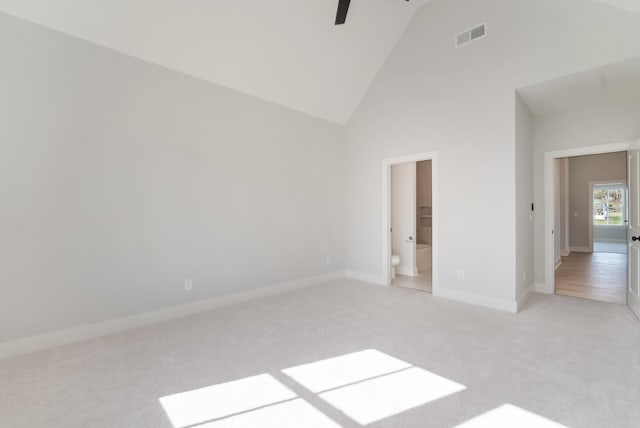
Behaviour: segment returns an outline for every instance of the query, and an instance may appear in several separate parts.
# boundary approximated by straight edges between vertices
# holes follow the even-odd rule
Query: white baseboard
[[[561,258],[558,258],[555,262],[554,266],[554,270],[557,270],[559,266],[560,266],[562,262],[561,263]]]
[[[387,286],[388,284],[386,278],[382,275],[378,275],[368,274],[360,272],[355,271],[347,270],[344,275],[347,278],[357,280],[374,284]]]
[[[106,321],[38,335],[6,342],[0,344],[0,359],[55,347],[111,334],[121,331],[158,323],[254,299],[314,285],[345,277],[345,271],[338,271],[317,276],[304,278],[264,287],[167,308]]]
[[[571,249],[564,249],[566,250],[561,250],[560,253],[562,257],[564,257],[569,256],[571,251],[569,250]]]
[[[518,308],[516,301],[509,301],[482,296],[462,291],[438,287],[434,289],[434,296],[440,297],[485,307],[499,310],[514,313],[516,313]]]
[[[535,288],[535,284],[533,282],[529,284],[529,285],[524,291],[519,294],[521,295],[517,297],[516,302],[516,311],[519,312],[524,306],[529,299],[531,295]]]
[[[570,247],[570,252],[587,252],[587,253],[591,252],[591,248],[587,246],[575,246]]]

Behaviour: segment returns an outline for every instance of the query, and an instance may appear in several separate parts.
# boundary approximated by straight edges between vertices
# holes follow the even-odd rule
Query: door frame
[[[544,154],[544,222],[543,226],[544,236],[544,263],[545,279],[544,283],[536,287],[536,291],[549,294],[555,294],[555,268],[554,245],[554,231],[555,205],[554,198],[555,194],[554,185],[554,163],[555,159],[570,157],[628,151],[633,147],[634,141],[619,142],[599,145],[578,147],[559,150],[547,151]]]
[[[432,164],[432,277],[432,294],[437,296],[438,284],[438,247],[439,239],[438,226],[439,222],[438,209],[439,205],[438,194],[438,151],[432,152],[422,152],[403,156],[384,159],[382,163],[383,190],[382,199],[383,210],[382,215],[382,275],[387,286],[391,286],[391,262],[390,264],[391,253],[391,166],[400,164],[431,160]]]

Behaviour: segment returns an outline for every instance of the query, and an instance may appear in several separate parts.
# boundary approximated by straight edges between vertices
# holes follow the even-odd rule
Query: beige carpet
[[[343,280],[245,303],[178,320],[0,362],[0,426],[5,427],[189,427],[250,426],[385,427],[522,426],[527,420],[534,426],[558,426],[553,423],[577,427],[637,427],[640,419],[640,323],[625,306],[558,296],[534,295],[521,314],[515,315],[443,300],[419,291]]]

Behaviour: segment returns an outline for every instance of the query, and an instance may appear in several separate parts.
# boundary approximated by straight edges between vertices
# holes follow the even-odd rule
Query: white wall
[[[627,157],[626,152],[618,152],[569,158],[569,209],[571,217],[570,230],[570,247],[575,248],[590,248],[589,235],[589,218],[593,215],[591,211],[591,201],[593,197],[589,190],[589,182],[594,181],[615,181],[626,184],[626,173]]]
[[[596,225],[594,225],[593,238],[594,242],[602,242],[623,243],[627,242],[627,226]]]
[[[553,112],[535,116],[535,150],[534,179],[536,208],[537,213],[544,213],[544,152],[570,148],[594,146],[610,143],[635,140],[640,134],[640,99],[635,102],[616,105],[598,105],[567,111]],[[536,217],[535,228],[535,272],[536,283],[544,284],[544,219],[540,215]],[[570,227],[574,219],[570,216]]]
[[[535,212],[531,206],[533,202],[533,183],[531,179],[533,175],[533,157],[534,135],[533,114],[517,94],[515,98],[516,106],[515,116],[516,174],[516,187],[515,191],[516,207],[516,269],[515,273],[516,297],[521,298],[533,285],[534,245],[533,226]]]
[[[394,165],[391,168],[391,213],[392,235],[392,254],[397,254],[400,258],[400,265],[396,267],[396,272],[405,275],[416,275],[415,244],[416,180],[416,162]],[[411,242],[407,239],[412,236]]]
[[[0,342],[41,333],[129,315],[295,279],[344,269],[344,128],[122,55],[0,14],[0,203]],[[183,281],[192,278],[194,290],[185,294]]]
[[[640,17],[585,0],[435,0],[420,10],[360,105],[348,128],[347,267],[369,275],[382,275],[382,213],[381,170],[382,160],[412,153],[437,151],[439,158],[439,192],[442,202],[439,212],[439,295],[511,310],[516,297],[516,214],[516,200],[515,89],[590,68],[640,55]],[[483,22],[487,23],[488,36],[459,49],[454,48],[454,34]],[[457,278],[460,269],[465,271],[464,281]],[[544,213],[539,204],[536,213]]]

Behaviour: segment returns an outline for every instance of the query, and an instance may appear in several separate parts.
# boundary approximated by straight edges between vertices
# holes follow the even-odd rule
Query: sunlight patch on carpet
[[[378,421],[464,390],[465,386],[373,349],[363,351],[332,358],[283,370],[288,375],[350,418],[363,425]]]
[[[348,354],[286,369],[283,372],[311,391],[317,393],[397,371],[412,367],[410,364],[373,349]]]
[[[295,393],[267,373],[255,376],[171,395],[160,398],[159,400],[174,427],[179,428],[187,427],[255,409],[280,402],[293,399],[297,397]]]
[[[531,412],[510,404],[506,404],[487,412],[459,425],[454,428],[510,428],[514,427],[525,428],[568,428],[562,425]]]
[[[301,398],[293,400],[269,406],[256,410],[208,423],[198,425],[192,428],[262,428],[266,427],[289,428],[309,427],[320,428],[339,428],[339,425]]]

